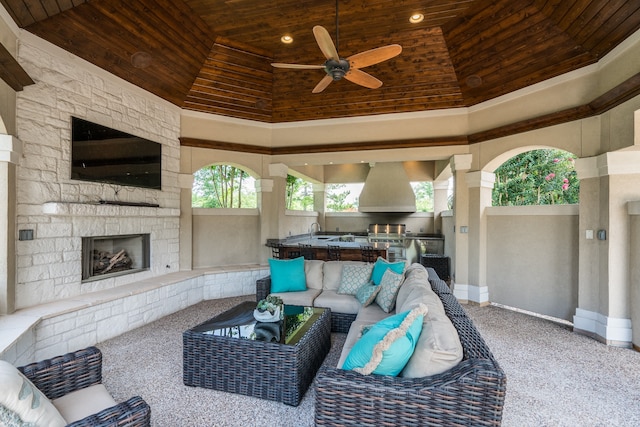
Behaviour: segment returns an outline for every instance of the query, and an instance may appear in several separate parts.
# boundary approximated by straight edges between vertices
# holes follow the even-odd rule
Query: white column
[[[631,346],[632,338],[631,305],[631,288],[638,285],[631,282],[631,250],[630,246],[631,222],[628,207],[628,201],[640,200],[640,188],[637,184],[640,177],[640,151],[621,151],[606,153],[596,157],[580,159],[576,162],[576,168],[580,182],[580,195],[578,305],[574,319],[574,330],[596,337],[607,344],[627,347]]]
[[[448,196],[449,180],[443,181],[433,181],[434,199],[434,233],[442,233],[442,220],[441,213],[448,210]]]
[[[15,136],[2,134],[0,138],[0,243],[0,314],[9,314],[15,312],[16,270],[16,211],[16,166],[19,162],[22,149],[22,144]]]
[[[191,270],[193,266],[193,226],[192,203],[192,191],[194,179],[193,174],[181,173],[178,176],[178,184],[180,188],[180,219],[179,240],[180,244],[179,257],[179,270]]]
[[[469,193],[469,226],[468,230],[469,248],[469,265],[468,300],[484,305],[489,304],[489,295],[487,283],[487,220],[484,208],[492,206],[492,191],[495,181],[495,173],[480,171],[466,173],[466,180]]]
[[[468,292],[469,277],[468,276],[469,253],[468,246],[468,236],[467,232],[469,221],[469,194],[465,174],[471,168],[472,158],[472,154],[464,154],[462,155],[456,155],[451,158],[450,164],[453,175],[454,183],[454,200],[453,205],[455,234],[455,252],[452,256],[452,279],[454,283],[454,293],[457,298],[462,301],[467,301],[469,297]]]

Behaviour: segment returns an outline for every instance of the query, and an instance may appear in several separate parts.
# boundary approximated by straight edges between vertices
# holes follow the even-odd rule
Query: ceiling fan
[[[337,81],[343,78],[362,86],[373,89],[381,87],[383,83],[378,79],[359,69],[388,60],[400,54],[403,48],[399,45],[394,44],[376,48],[359,53],[346,58],[341,58],[328,32],[324,27],[318,25],[313,27],[313,33],[319,47],[327,60],[321,65],[315,65],[272,63],[272,67],[291,69],[323,69],[327,74],[315,87],[311,93],[321,93],[333,81]],[[339,43],[338,22],[338,1],[336,1],[336,42]]]

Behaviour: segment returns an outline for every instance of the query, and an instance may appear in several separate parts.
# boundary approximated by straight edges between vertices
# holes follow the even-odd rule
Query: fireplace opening
[[[82,237],[82,281],[91,281],[119,275],[129,274],[150,269],[150,234],[136,234],[134,235],[100,236]]]

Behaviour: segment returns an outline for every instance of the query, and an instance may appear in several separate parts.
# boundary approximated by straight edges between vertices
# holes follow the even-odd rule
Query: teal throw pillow
[[[302,291],[307,290],[304,263],[304,257],[287,260],[273,259],[269,259],[271,279],[271,293]]]
[[[404,274],[398,274],[387,268],[383,275],[379,287],[381,288],[377,295],[375,300],[382,310],[389,314],[395,307],[397,296],[400,288],[404,280]]]
[[[371,304],[375,300],[377,295],[380,290],[380,286],[373,285],[373,283],[369,283],[360,287],[356,293],[356,299],[365,307]]]
[[[379,285],[386,270],[390,269],[396,273],[401,274],[404,272],[405,262],[401,261],[393,263],[388,262],[388,261],[381,257],[379,257],[375,263],[373,269],[372,273],[371,278],[374,284]]]
[[[356,295],[357,291],[364,285],[369,283],[372,271],[373,264],[345,264],[342,269],[341,281],[338,289],[338,293],[341,294]]]
[[[427,311],[427,305],[421,304],[412,310],[391,316],[373,325],[354,345],[350,351],[343,365],[343,369],[357,372],[364,375],[374,374],[392,376],[397,376],[405,366],[413,354],[415,347],[422,330],[423,321]]]

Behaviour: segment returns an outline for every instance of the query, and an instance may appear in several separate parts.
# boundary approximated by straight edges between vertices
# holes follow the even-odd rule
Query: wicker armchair
[[[102,383],[102,355],[99,349],[94,346],[78,351],[31,364],[18,368],[32,383],[50,399],[56,399],[74,391]],[[137,396],[68,425],[74,427],[105,426],[125,426],[129,427],[150,426],[150,407],[141,397]]]

